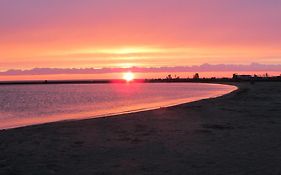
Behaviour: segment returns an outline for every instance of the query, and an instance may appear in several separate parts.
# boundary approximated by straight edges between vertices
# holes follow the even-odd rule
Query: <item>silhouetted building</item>
[[[233,74],[233,79],[238,80],[251,80],[253,77],[250,75],[243,75]]]

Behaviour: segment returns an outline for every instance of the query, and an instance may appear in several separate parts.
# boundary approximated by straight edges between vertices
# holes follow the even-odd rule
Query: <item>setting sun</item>
[[[131,72],[126,72],[125,74],[124,72],[123,79],[126,80],[128,82],[132,81],[133,79],[134,81],[134,77],[135,77],[133,73]]]

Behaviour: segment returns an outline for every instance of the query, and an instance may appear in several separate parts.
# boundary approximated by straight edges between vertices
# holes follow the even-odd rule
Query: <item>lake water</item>
[[[212,97],[216,97],[231,92],[237,88],[233,86],[212,84],[188,83],[129,83],[127,84],[119,84],[65,85],[28,85],[0,86],[0,129],[4,129],[58,121],[72,119],[77,119],[92,118],[143,110],[152,109],[184,103]]]

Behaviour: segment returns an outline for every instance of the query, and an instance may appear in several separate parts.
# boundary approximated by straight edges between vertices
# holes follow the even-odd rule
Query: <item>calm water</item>
[[[232,86],[208,84],[191,83],[157,84],[151,84],[134,83],[130,84],[105,84],[83,85],[28,85],[6,86],[0,86],[0,129],[7,128],[11,128],[35,124],[71,119],[77,119],[97,117],[114,114],[157,108],[206,98],[219,96],[234,90],[236,88]]]

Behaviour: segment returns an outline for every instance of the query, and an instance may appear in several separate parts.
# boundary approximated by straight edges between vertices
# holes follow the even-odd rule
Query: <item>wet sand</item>
[[[189,174],[240,174],[281,175],[281,82],[271,83],[267,82],[254,84],[244,83],[237,84],[239,90],[219,98],[203,100],[178,106],[143,112],[122,115],[114,117],[54,123],[0,131],[0,175],[30,175],[65,174],[76,175],[93,174],[102,175],[113,174],[122,175],[127,174],[131,175],[152,174],[158,175]]]

